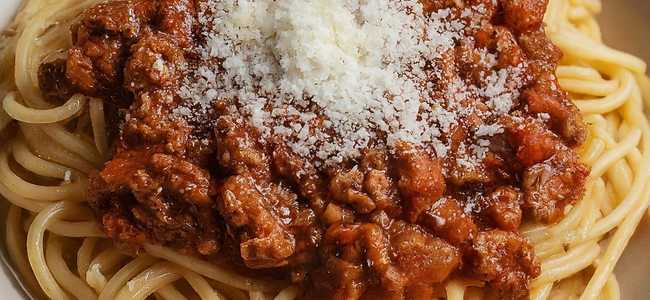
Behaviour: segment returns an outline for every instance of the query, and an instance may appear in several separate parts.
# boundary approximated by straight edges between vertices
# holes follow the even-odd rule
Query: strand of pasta
[[[0,181],[0,195],[14,205],[32,212],[39,212],[48,205],[48,203],[39,201],[34,199],[23,197],[13,192],[8,188]]]
[[[94,145],[88,143],[82,138],[65,130],[60,124],[45,124],[40,126],[41,130],[52,139],[56,141],[70,151],[78,155],[88,161],[92,163],[94,167],[99,167],[103,164],[103,159]]]
[[[454,279],[454,280],[449,281],[446,285],[446,294],[447,300],[464,300],[465,290],[466,287],[461,280]]]
[[[531,291],[530,299],[533,300],[543,300],[548,298],[553,288],[553,282],[552,282],[544,284],[540,287],[536,288],[532,288]]]
[[[211,282],[210,282],[212,286],[213,286],[223,294],[225,295],[227,299],[232,300],[249,300],[247,293],[242,290],[237,288],[208,278]]]
[[[20,130],[31,150],[41,158],[61,164],[80,171],[84,173],[88,173],[95,168],[93,164],[87,161],[80,156],[68,150],[45,134],[38,126],[24,123],[20,123]]]
[[[634,179],[634,173],[625,160],[620,160],[612,166],[607,172],[606,175],[609,183],[612,185],[617,197],[612,198],[621,198],[628,193],[632,186],[631,182],[632,183]]]
[[[603,97],[616,93],[619,87],[620,83],[617,79],[606,80],[602,79],[600,80],[588,81],[580,79],[567,78],[560,75],[558,75],[559,83],[562,88],[566,91],[573,93],[580,94],[586,94]]]
[[[156,299],[173,300],[187,300],[188,298],[184,296],[181,292],[172,285],[167,285],[162,287],[155,292]]]
[[[69,169],[62,165],[42,159],[29,150],[23,139],[18,139],[13,143],[12,152],[13,159],[24,168],[34,173],[42,176],[64,180],[66,176],[66,172],[70,172]]]
[[[619,285],[615,275],[612,274],[607,281],[606,286],[605,284],[604,292],[605,298],[612,299],[619,299],[621,298]]]
[[[225,298],[212,288],[208,282],[205,278],[190,270],[182,267],[176,266],[179,272],[196,292],[202,300],[220,300]]]
[[[3,109],[0,109],[0,132],[4,130],[13,120]]]
[[[595,60],[610,63],[616,65],[620,65],[637,73],[644,73],[647,65],[640,59],[629,54],[612,49],[600,43],[594,41],[577,32],[574,28],[566,26],[561,26],[557,31],[553,30],[548,31],[549,36],[554,43],[563,50],[565,54],[577,57],[586,60]]]
[[[169,262],[159,262],[146,269],[132,279],[124,286],[120,290],[114,299],[117,300],[143,300],[145,299],[159,289],[181,278],[173,264]]]
[[[274,298],[274,300],[292,300],[296,298],[300,292],[300,288],[298,286],[294,285],[290,285],[284,289],[279,292]]]
[[[93,253],[98,240],[97,238],[90,238],[86,237],[83,241],[77,252],[77,257],[76,261],[77,271],[78,275],[84,280],[86,280],[86,274],[89,268],[92,258]]]
[[[102,290],[99,296],[98,300],[109,300],[114,299],[115,296],[124,285],[132,278],[136,275],[156,262],[156,259],[148,255],[143,255],[138,257],[131,261],[120,269],[106,284]]]
[[[99,226],[96,221],[73,222],[69,222],[60,220],[55,220],[48,226],[47,230],[57,235],[64,237],[76,237],[80,238],[87,237],[105,237],[105,234],[101,230]]]
[[[62,252],[63,240],[55,234],[53,235],[49,235],[45,252],[46,260],[48,266],[57,282],[69,293],[76,297],[78,299],[90,300],[97,299],[97,296],[93,290],[83,281],[73,273],[69,269],[65,261],[64,261]]]
[[[271,282],[245,277],[233,272],[195,258],[186,256],[179,254],[172,250],[156,245],[144,245],[145,250],[151,255],[173,262],[183,267],[187,268],[204,276],[244,290],[274,291],[278,290],[278,283]]]
[[[21,209],[14,205],[10,205],[7,218],[5,236],[6,246],[10,257],[20,276],[22,281],[30,291],[32,291],[37,298],[42,299],[44,296],[31,268],[25,252],[26,238],[24,231],[21,227]]]
[[[85,276],[86,282],[98,292],[100,293],[104,288],[107,282],[107,276],[122,262],[128,258],[117,249],[111,247],[98,254],[90,263]]]
[[[57,283],[47,265],[44,252],[44,237],[48,223],[58,215],[62,213],[65,208],[65,202],[58,202],[51,205],[39,212],[29,228],[27,239],[27,247],[28,258],[32,269],[39,284],[47,296],[53,299],[62,300],[70,299],[67,294]]]
[[[620,82],[620,87],[613,93],[606,95],[603,99],[585,100],[574,100],[574,102],[583,114],[603,114],[614,110],[624,105],[634,85],[634,78],[630,72],[626,70],[622,70],[616,73],[614,78]]]
[[[80,238],[87,237],[105,237],[105,235],[100,229],[96,221],[95,220],[87,221],[67,221],[60,219],[55,219],[51,221],[46,229],[50,232],[63,237],[73,237],[71,238],[80,237]],[[29,216],[25,221],[25,227],[29,229],[29,224],[32,223],[35,216]]]
[[[6,186],[11,186],[13,192],[24,197],[28,197],[38,199],[42,201],[60,201],[65,199],[68,200],[83,201],[84,199],[86,185],[85,180],[79,180],[60,186],[44,186],[31,183],[21,178],[10,169],[8,162],[8,154],[5,150],[0,153],[0,181]]]
[[[542,274],[531,283],[532,288],[548,283],[560,280],[576,273],[591,265],[601,251],[595,240],[592,242],[588,242],[569,250],[566,255],[565,255],[545,261],[542,265]]]
[[[20,103],[16,99],[16,93],[12,92],[4,96],[3,105],[3,109],[9,116],[18,121],[34,124],[49,124],[59,122],[73,117],[79,113],[86,104],[86,97],[78,94],[70,98],[67,102],[60,106],[48,109],[36,109],[28,107]]]
[[[89,104],[89,114],[91,121],[92,128],[95,144],[100,155],[105,159],[108,154],[108,144],[106,132],[106,127],[104,113],[104,108],[102,100],[95,98],[91,98]]]
[[[567,79],[580,79],[584,81],[605,81],[601,75],[598,71],[592,68],[584,66],[574,65],[559,65],[556,71],[556,75],[558,78],[560,83]]]

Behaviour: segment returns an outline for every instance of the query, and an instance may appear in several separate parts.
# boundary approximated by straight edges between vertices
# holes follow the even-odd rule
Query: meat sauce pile
[[[89,8],[72,30],[74,44],[66,59],[43,63],[39,71],[41,89],[48,100],[59,103],[75,92],[105,99],[113,129],[114,151],[111,161],[92,176],[88,198],[106,234],[124,249],[137,252],[144,243],[161,244],[214,262],[227,262],[246,273],[254,269],[277,278],[285,278],[305,286],[303,298],[346,299],[430,299],[444,296],[444,282],[451,277],[471,278],[486,282],[491,297],[507,299],[527,298],[529,281],[541,273],[530,243],[517,231],[523,219],[552,224],[562,217],[564,208],[581,198],[588,171],[573,150],[585,140],[585,129],[577,109],[559,88],[553,73],[562,54],[544,34],[542,21],[546,0],[421,0],[426,11],[461,9],[459,5],[482,5],[487,9],[480,29],[473,32],[475,48],[459,44],[446,62],[446,69],[470,81],[482,81],[475,47],[487,48],[496,54],[499,66],[526,63],[527,80],[513,111],[499,120],[505,131],[490,137],[490,148],[478,172],[457,168],[453,148],[479,120],[468,119],[445,137],[453,147],[450,155],[442,160],[415,145],[399,141],[392,150],[365,148],[360,159],[317,170],[278,139],[260,140],[256,129],[245,121],[228,114],[218,101],[212,111],[214,122],[209,126],[196,126],[173,116],[171,112],[182,100],[177,94],[184,66],[199,58],[188,49],[199,42],[195,9],[199,0],[116,0]],[[526,117],[546,114],[546,119]]]

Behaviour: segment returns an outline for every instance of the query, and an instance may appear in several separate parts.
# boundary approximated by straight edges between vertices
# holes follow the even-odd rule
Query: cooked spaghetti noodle
[[[158,299],[186,299],[190,297],[205,299],[293,299],[300,293],[299,288],[285,283],[248,278],[226,268],[155,245],[145,245],[146,254],[135,257],[122,254],[106,239],[85,200],[89,172],[100,167],[109,154],[107,127],[102,100],[75,94],[61,106],[54,106],[43,99],[38,87],[38,68],[42,61],[71,45],[68,29],[83,9],[101,1],[95,0],[31,0],[25,2],[14,21],[0,41],[0,93],[3,108],[0,112],[0,128],[11,136],[1,141],[0,164],[0,193],[10,204],[6,227],[6,245],[13,264],[25,285],[36,298],[69,299],[145,299],[153,295]],[[645,76],[646,66],[642,60],[604,45],[595,16],[601,9],[600,0],[550,0],[545,19],[548,37],[565,53],[556,74],[561,87],[566,90],[582,113],[589,129],[588,139],[579,150],[582,162],[591,167],[584,198],[568,209],[560,222],[551,225],[525,224],[523,232],[534,246],[537,260],[541,262],[541,274],[531,282],[531,299],[620,299],[620,292],[613,269],[647,209],[650,198],[650,127],[643,108],[650,103],[650,84]],[[482,283],[454,278],[446,284],[447,299],[473,299],[482,295]]]

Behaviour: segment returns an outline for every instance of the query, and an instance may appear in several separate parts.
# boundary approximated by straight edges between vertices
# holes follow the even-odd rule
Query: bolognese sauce
[[[104,168],[92,175],[88,198],[106,234],[125,250],[138,252],[145,243],[161,244],[194,255],[285,278],[305,287],[303,298],[354,299],[429,299],[442,296],[442,283],[456,276],[484,281],[495,298],[525,299],[530,281],[541,272],[531,246],[517,230],[526,219],[552,224],[563,216],[564,208],[581,198],[588,173],[574,149],[585,140],[585,129],[578,110],[559,87],[553,72],[562,55],[544,33],[545,0],[406,0],[339,3],[335,1],[291,1],[117,0],[90,7],[72,29],[73,45],[66,59],[44,63],[39,72],[41,89],[50,101],[60,101],[75,92],[103,99],[113,107],[114,152]]]

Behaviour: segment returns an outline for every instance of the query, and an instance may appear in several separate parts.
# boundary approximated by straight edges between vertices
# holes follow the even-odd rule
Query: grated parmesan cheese
[[[312,158],[315,166],[328,165],[359,157],[363,149],[370,146],[391,148],[397,141],[407,141],[426,148],[439,157],[446,157],[450,148],[443,137],[468,116],[476,114],[485,119],[507,113],[512,109],[521,87],[519,78],[526,66],[495,70],[485,76],[485,84],[478,86],[467,83],[456,74],[450,79],[434,62],[449,60],[449,54],[461,40],[472,42],[465,30],[479,26],[472,21],[475,15],[486,12],[482,5],[465,8],[458,17],[448,8],[426,15],[419,0],[382,0],[370,1],[348,0],[208,0],[199,7],[199,20],[205,44],[195,50],[201,58],[179,92],[185,102],[173,111],[177,116],[195,122],[204,121],[216,101],[227,101],[229,113],[238,115],[259,130],[262,140],[279,135],[297,155]],[[462,145],[468,154],[458,164],[468,166],[485,157],[489,143],[487,138],[504,131],[497,124],[484,124],[473,132],[474,144]],[[492,69],[496,64],[496,56],[483,48],[480,54],[481,62]],[[483,98],[490,111],[480,111],[464,102],[473,98]],[[438,90],[441,85],[446,87],[442,94]],[[434,67],[426,67],[429,61]]]

